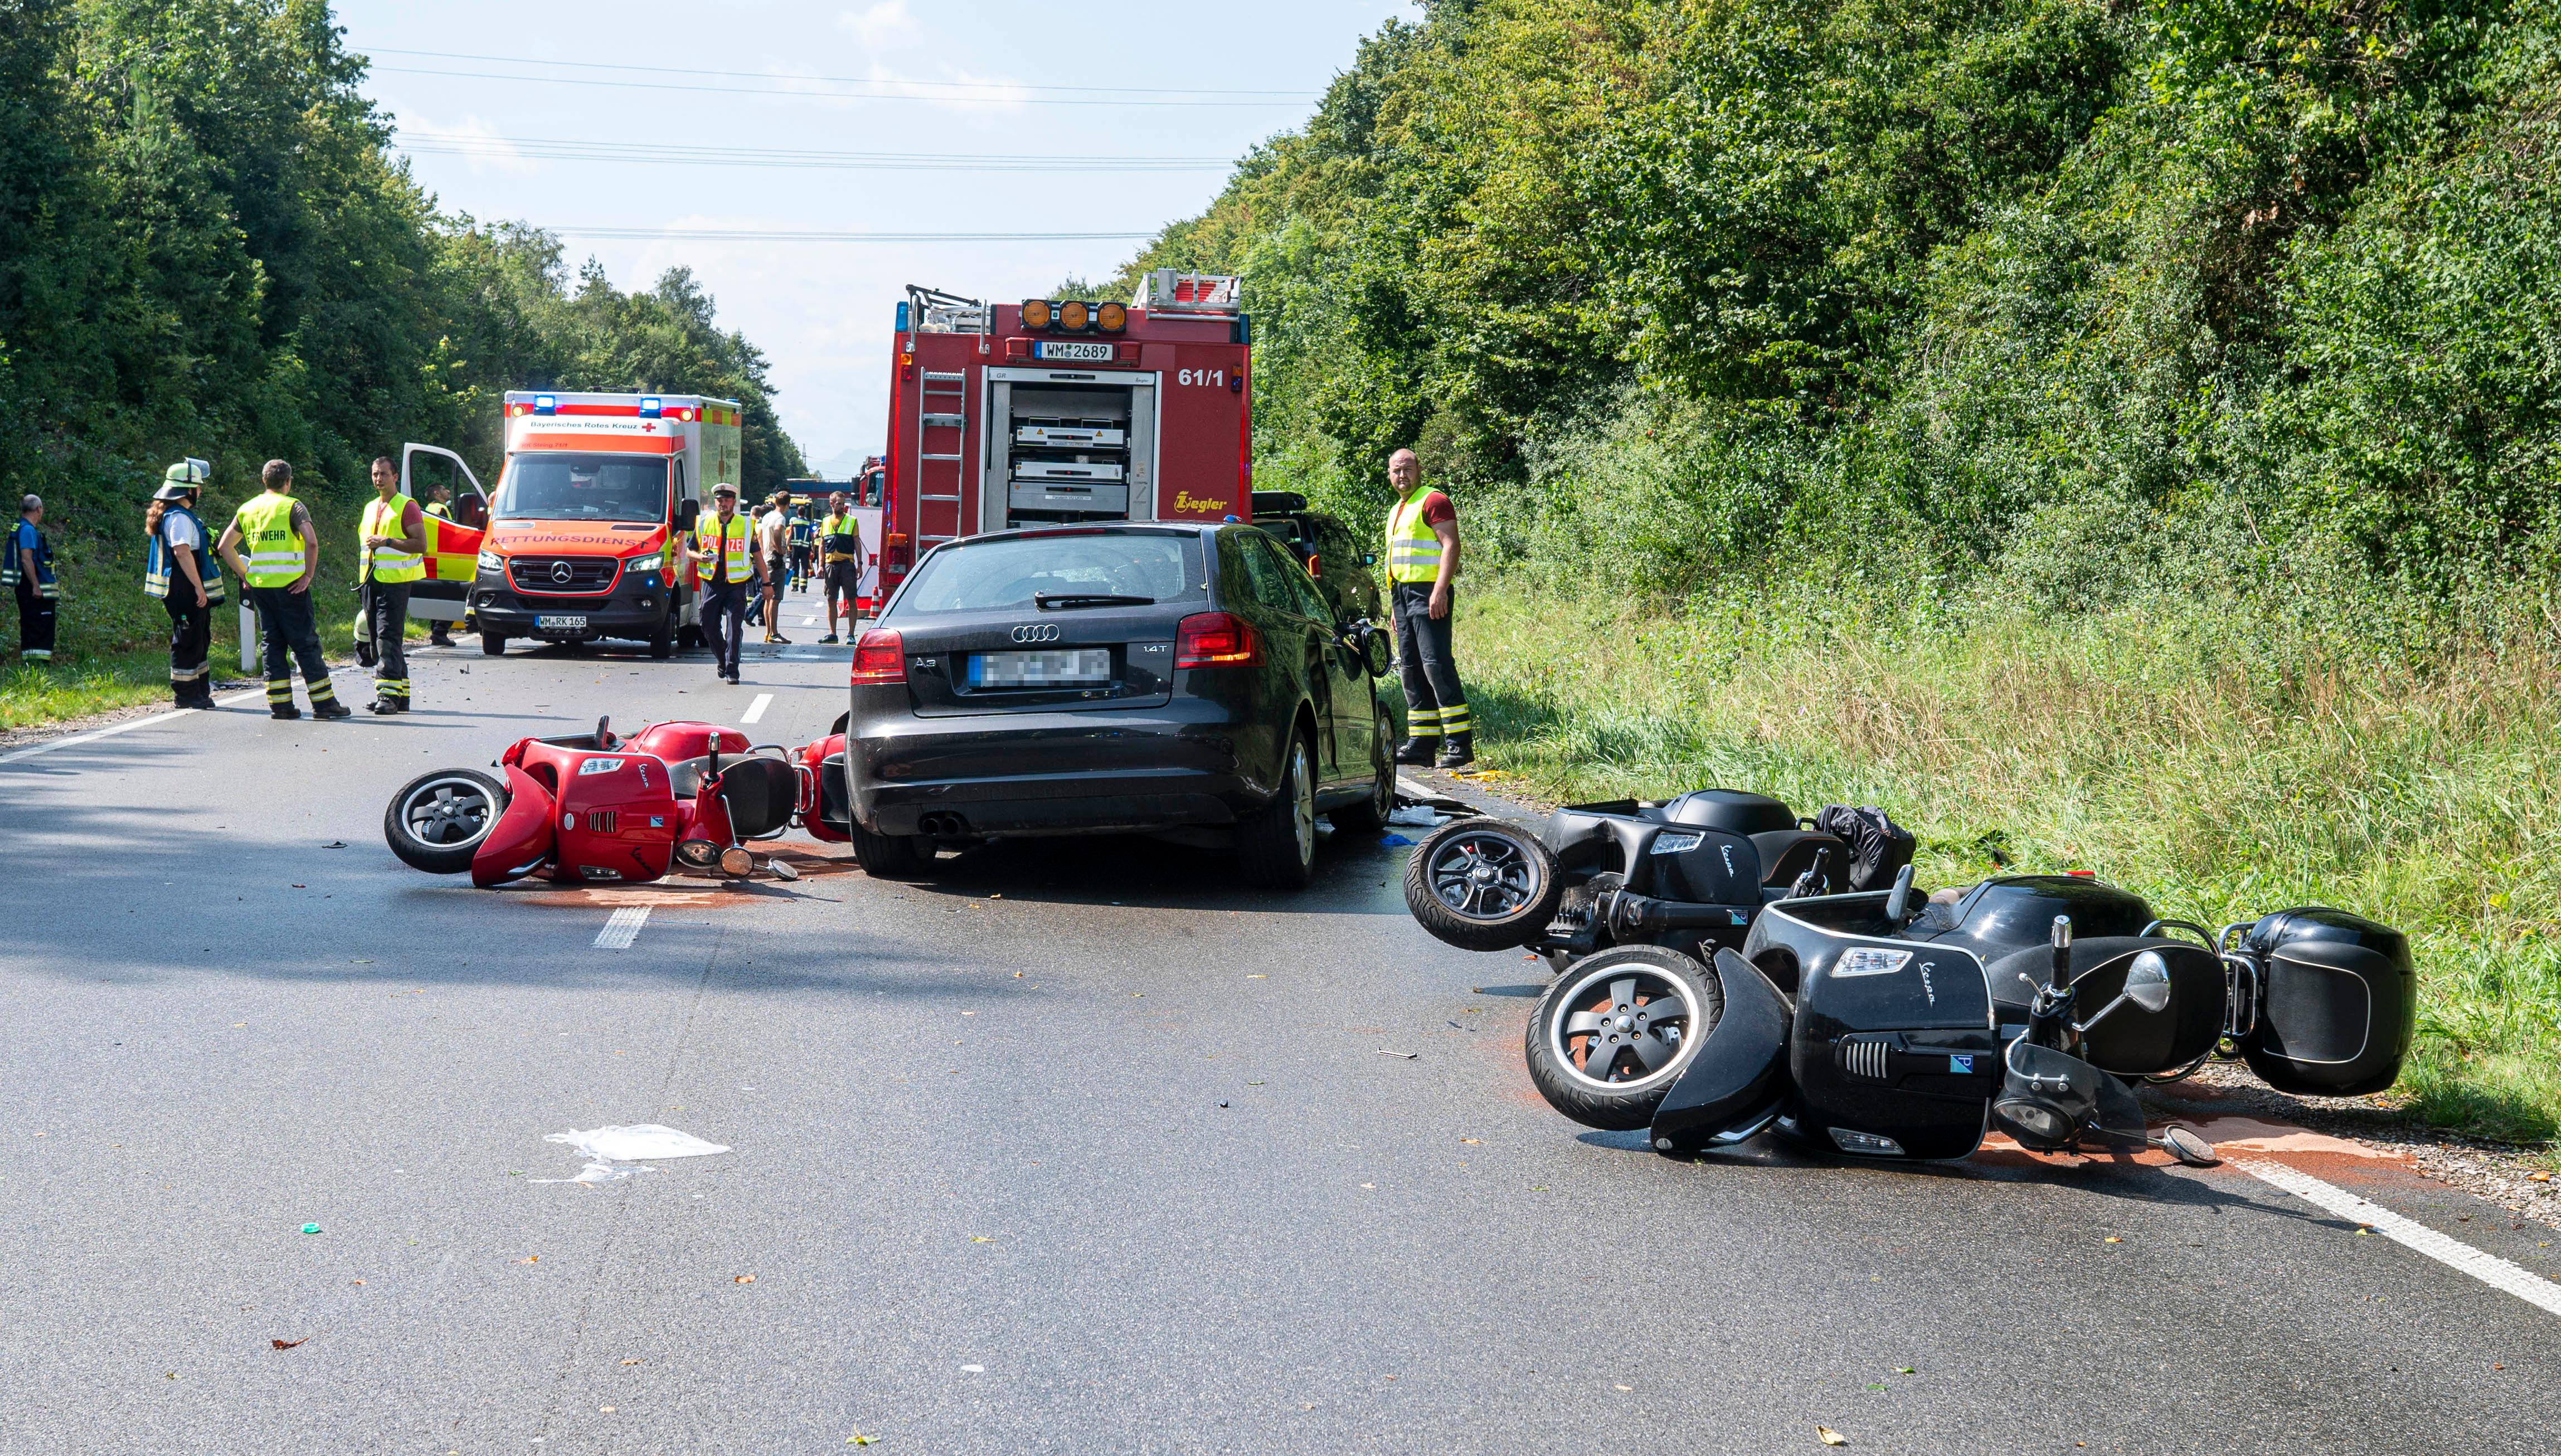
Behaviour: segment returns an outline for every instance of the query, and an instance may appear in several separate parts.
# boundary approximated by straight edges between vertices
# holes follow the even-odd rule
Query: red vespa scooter
[[[646,883],[677,872],[746,880],[759,868],[747,843],[780,836],[817,803],[816,773],[777,745],[755,746],[737,729],[684,720],[652,725],[626,739],[616,735],[603,718],[593,734],[518,740],[499,756],[503,780],[474,769],[447,768],[423,775],[401,789],[386,808],[385,839],[402,862],[435,875],[468,872],[483,889],[534,876],[565,884]],[[798,878],[788,865],[769,861],[766,868],[781,880]]]

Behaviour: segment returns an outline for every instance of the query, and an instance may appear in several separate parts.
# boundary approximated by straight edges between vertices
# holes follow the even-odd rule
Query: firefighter
[[[733,685],[739,682],[749,580],[762,578],[766,569],[746,517],[738,512],[738,487],[725,481],[714,487],[715,513],[699,521],[685,548],[684,557],[693,566],[701,589],[700,606],[702,630],[715,650],[716,677]]]
[[[28,663],[49,663],[54,650],[59,586],[55,574],[51,547],[41,529],[45,507],[40,497],[31,493],[23,496],[21,519],[12,529],[7,546],[5,565],[0,565],[0,584],[13,586],[20,618],[21,660]]]
[[[789,529],[791,589],[805,591],[810,584],[815,523],[810,502],[798,501],[792,511]]]
[[[819,640],[827,645],[839,642],[836,626],[838,599],[844,600],[845,637],[854,636],[863,557],[863,546],[857,521],[850,515],[848,494],[838,491],[829,497],[829,513],[817,528],[822,592],[826,604],[827,634]]]
[[[405,635],[412,585],[426,576],[424,513],[414,499],[400,493],[397,466],[385,455],[371,464],[371,478],[378,500],[367,505],[357,531],[360,539],[359,590],[364,612],[362,639],[372,643],[376,697],[369,710],[379,717],[409,712],[412,687],[406,667]]]
[[[169,466],[146,514],[147,549],[144,592],[162,601],[170,621],[170,680],[176,708],[214,711],[208,660],[215,607],[225,600],[224,581],[211,554],[212,538],[194,509],[210,470],[206,461],[191,458]]]
[[[1423,486],[1418,456],[1410,449],[1398,449],[1389,457],[1388,472],[1399,499],[1387,519],[1386,534],[1393,616],[1409,714],[1409,738],[1396,755],[1397,763],[1454,768],[1472,762],[1472,725],[1452,656],[1451,625],[1453,583],[1459,567],[1460,547],[1454,509],[1445,493]]]
[[[306,507],[291,499],[292,472],[288,462],[274,458],[261,467],[262,493],[241,506],[217,545],[217,552],[247,587],[260,626],[268,703],[272,718],[291,721],[302,716],[292,701],[291,670],[299,665],[314,716],[326,720],[349,719],[353,713],[335,699],[308,592],[317,568],[319,544]],[[250,552],[246,561],[239,552],[244,545]]]
[[[425,515],[448,522],[454,519],[449,505],[450,488],[438,482],[431,482],[427,486],[427,500],[422,509]],[[429,620],[429,645],[448,648],[455,646],[448,629],[448,625],[441,617]]]

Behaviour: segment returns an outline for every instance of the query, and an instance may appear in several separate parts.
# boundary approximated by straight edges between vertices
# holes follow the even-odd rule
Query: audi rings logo
[[[567,584],[572,580],[573,572],[571,565],[565,561],[556,563],[551,572],[552,578],[556,583]]]
[[[1060,627],[1054,623],[1015,626],[1011,631],[1011,640],[1019,644],[1057,641],[1060,635]]]

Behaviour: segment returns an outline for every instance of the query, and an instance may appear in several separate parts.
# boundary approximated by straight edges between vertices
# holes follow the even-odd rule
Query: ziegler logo
[[[1059,625],[1052,623],[1015,626],[1011,631],[1011,640],[1018,644],[1057,641],[1061,635]]]
[[[1225,510],[1227,506],[1226,500],[1190,496],[1187,490],[1178,490],[1173,504],[1175,510],[1208,512]]]

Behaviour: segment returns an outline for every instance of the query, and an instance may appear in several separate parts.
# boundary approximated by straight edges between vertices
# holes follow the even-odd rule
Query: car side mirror
[[[1377,678],[1388,676],[1393,666],[1392,646],[1388,634],[1364,620],[1360,625],[1364,633],[1361,649],[1364,665],[1371,676]]]
[[[679,503],[675,520],[680,530],[691,531],[694,527],[698,518],[700,509],[699,502],[692,500],[686,500]]]

